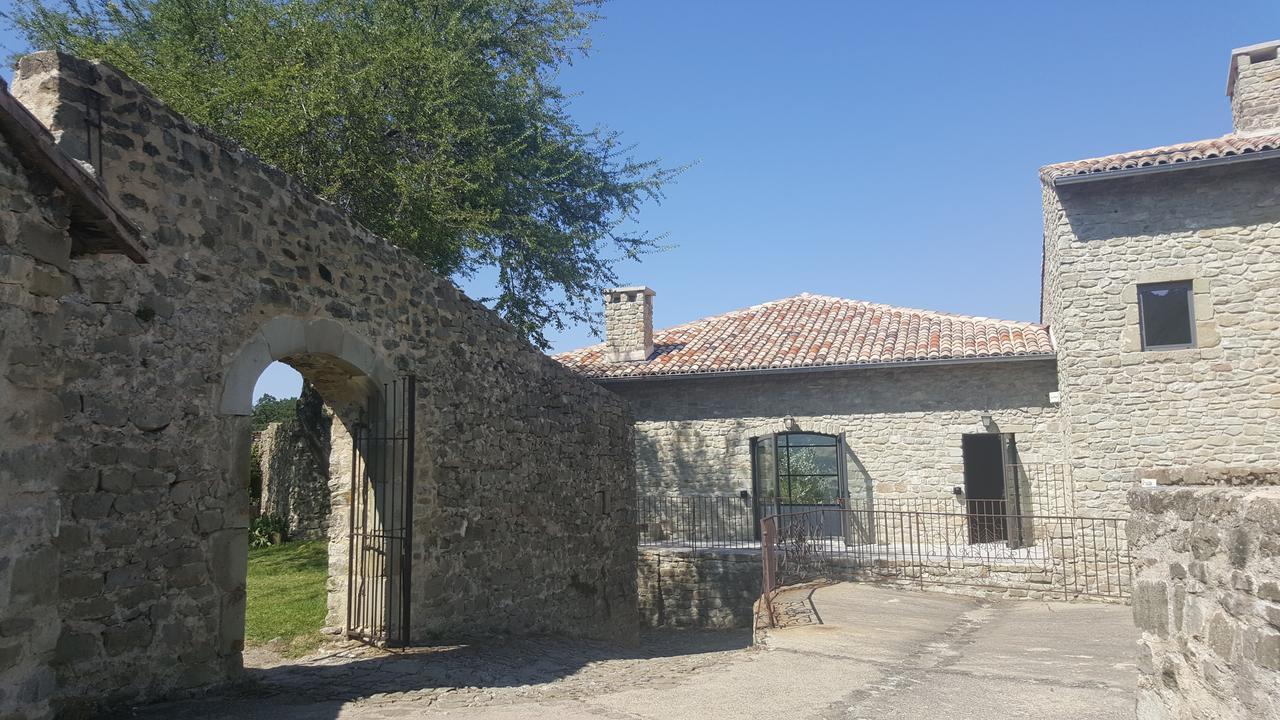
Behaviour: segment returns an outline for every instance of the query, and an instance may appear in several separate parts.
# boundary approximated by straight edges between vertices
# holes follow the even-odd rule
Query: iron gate
[[[372,643],[403,646],[408,644],[410,625],[411,551],[413,508],[414,448],[416,381],[412,375],[383,385],[381,395],[371,398],[364,421],[354,427],[352,478],[350,501],[346,631],[349,637]]]

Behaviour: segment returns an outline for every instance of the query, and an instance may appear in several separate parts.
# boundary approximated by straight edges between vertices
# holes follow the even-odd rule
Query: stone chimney
[[[604,289],[605,315],[605,360],[609,362],[640,361],[649,359],[653,352],[653,290],[644,286]]]
[[[1277,40],[1232,50],[1227,89],[1227,94],[1231,100],[1234,130],[1238,134],[1252,134],[1280,130],[1280,61],[1277,57],[1277,51],[1280,47],[1280,40]]]

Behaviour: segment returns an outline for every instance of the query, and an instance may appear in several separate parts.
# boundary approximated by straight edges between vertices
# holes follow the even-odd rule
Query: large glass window
[[[842,488],[839,457],[839,440],[835,436],[810,433],[785,433],[756,439],[756,485],[758,496],[765,502],[776,502],[782,505],[834,505],[838,503]]]
[[[1143,350],[1191,347],[1194,343],[1194,330],[1192,285],[1190,281],[1182,281],[1138,285],[1139,310]]]

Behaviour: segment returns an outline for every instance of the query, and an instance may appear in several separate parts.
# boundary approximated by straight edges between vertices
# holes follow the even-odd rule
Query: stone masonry
[[[1237,133],[1271,130],[1280,125],[1280,59],[1277,54],[1280,43],[1270,42],[1235,50],[1232,55],[1227,93],[1230,97],[1234,128]]]
[[[695,550],[685,549],[643,549],[640,554],[638,568],[639,611],[641,624],[650,627],[689,627],[722,629],[751,627],[754,615],[754,604],[761,594],[761,559],[758,551]]]
[[[1132,511],[1129,534],[1135,561],[1134,618],[1141,632],[1139,666],[1141,673],[1137,711],[1139,720],[1280,718],[1280,469],[1272,468],[1183,468],[1138,474],[1161,483],[1155,487],[1138,487],[1129,492]]]
[[[638,361],[648,359],[654,351],[653,330],[653,303],[654,291],[646,287],[637,286],[609,289],[604,292],[607,357],[609,361]]]
[[[1275,169],[1264,162],[1116,179],[1045,189],[1045,269],[1044,316],[1054,330],[1067,456],[1086,512],[1124,512],[1124,493],[1132,485],[1134,468],[1275,463],[1280,457],[1280,267],[1280,186]],[[1190,279],[1195,293],[1195,348],[1143,352],[1138,342],[1137,284]]]
[[[733,495],[752,488],[750,438],[790,430],[844,435],[850,498],[920,498],[954,504],[958,512],[964,511],[951,490],[963,485],[962,434],[996,431],[1016,433],[1021,462],[1031,464],[1059,462],[1059,409],[1048,401],[1056,383],[1053,361],[1039,360],[890,369],[870,369],[746,377],[706,377],[664,381],[609,382],[604,384],[630,401],[636,417],[638,481],[643,492],[670,494]],[[990,414],[994,428],[983,426],[982,415]]]
[[[307,540],[327,537],[331,509],[330,478],[331,443],[330,439],[331,415],[325,410],[323,400],[313,388],[306,385],[299,399],[296,419],[272,424],[256,436],[255,442],[261,473],[260,515],[276,515],[286,521],[289,540]]]
[[[1044,264],[1041,315],[1053,330],[1057,356],[1066,455],[1073,468],[1076,485],[1091,497],[1083,511],[1123,512],[1134,469],[1187,468],[1209,465],[1253,465],[1280,462],[1280,265],[1280,192],[1275,161],[1265,152],[1236,153],[1220,156],[1215,166],[1161,160],[1161,165],[1078,183],[1044,174]],[[1228,82],[1235,133],[1215,142],[1280,132],[1280,41],[1233,50]],[[1136,288],[1138,284],[1190,280],[1194,295],[1194,346],[1182,349],[1142,351]],[[1181,156],[1192,161],[1203,151],[1187,150]]]
[[[14,78],[14,93],[53,133],[42,135],[53,163],[95,156],[97,176],[52,182],[28,136],[12,133],[12,103],[0,122],[0,493],[0,717],[44,718],[184,692],[228,681],[240,672],[243,631],[250,395],[256,375],[274,359],[296,366],[334,412],[331,478],[350,479],[350,425],[376,386],[408,372],[418,377],[411,632],[415,642],[507,631],[632,638],[636,631],[636,548],[631,418],[623,401],[541,355],[509,324],[278,171],[184,119],[112,68],[50,52],[24,57]],[[134,257],[99,252],[103,238],[86,230],[80,206],[105,207],[100,192],[140,233]],[[343,559],[331,555],[331,585],[344,583]]]

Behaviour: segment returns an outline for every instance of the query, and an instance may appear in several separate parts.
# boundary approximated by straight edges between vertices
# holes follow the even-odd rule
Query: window
[[[1138,285],[1139,317],[1143,350],[1155,350],[1185,348],[1194,346],[1194,324],[1191,281],[1180,281]]]
[[[798,432],[781,434],[754,439],[755,458],[753,463],[757,496],[771,503],[775,502],[784,505],[826,506],[838,504],[842,495],[841,464],[839,460],[839,440],[836,436]]]

